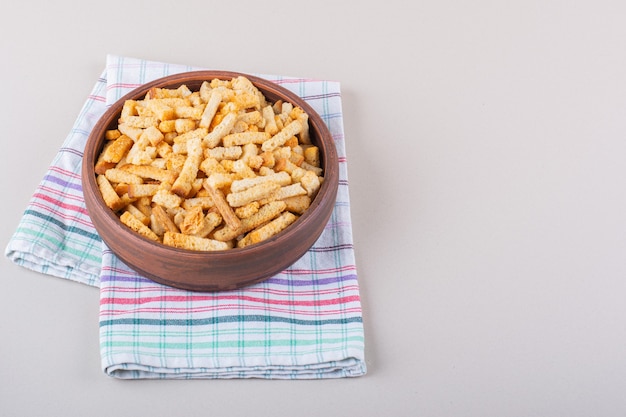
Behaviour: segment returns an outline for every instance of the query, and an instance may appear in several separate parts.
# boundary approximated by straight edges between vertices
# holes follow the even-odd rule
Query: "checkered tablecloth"
[[[303,257],[286,270],[262,283],[239,290],[216,293],[189,292],[157,284],[137,274],[121,262],[102,242],[92,224],[84,205],[80,174],[83,148],[90,131],[107,107],[132,89],[154,79],[176,73],[202,69],[111,55],[107,57],[106,67],[81,110],[73,127],[28,205],[6,250],[6,256],[18,265],[46,274],[80,282],[100,289],[100,342],[103,371],[109,375],[120,378],[255,378],[300,379],[351,377],[365,375],[363,322],[353,246],[340,89],[338,82],[254,74],[278,83],[302,97],[319,113],[328,126],[337,146],[340,169],[340,184],[334,212],[321,237]]]

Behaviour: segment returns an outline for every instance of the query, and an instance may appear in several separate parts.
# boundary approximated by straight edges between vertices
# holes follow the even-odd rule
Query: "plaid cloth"
[[[321,237],[309,251],[290,268],[262,283],[239,290],[216,293],[189,292],[161,285],[140,276],[125,265],[103,244],[91,223],[83,201],[80,174],[82,151],[91,129],[108,106],[136,87],[153,79],[176,73],[200,69],[196,68],[108,55],[106,67],[81,111],[71,131],[29,203],[15,233],[6,248],[6,256],[18,265],[46,274],[100,287],[100,339],[102,366],[105,373],[118,378],[256,378],[301,379],[351,377],[365,375],[363,324],[352,236],[340,91],[338,82],[260,75],[282,85],[305,99],[324,118],[335,140],[340,160],[340,181],[337,202],[331,218]]]

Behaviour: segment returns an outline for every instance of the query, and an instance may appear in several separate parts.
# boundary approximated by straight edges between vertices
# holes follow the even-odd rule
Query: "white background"
[[[626,414],[626,140],[626,4],[622,1],[450,1],[254,1],[46,1],[2,2],[0,31],[1,227],[0,244],[5,247],[36,187],[65,138],[104,65],[106,53],[213,68],[341,81],[355,244],[364,314],[368,376],[355,379],[316,381],[120,381],[105,376],[100,369],[98,338],[98,289],[30,272],[0,258],[0,416],[9,416],[507,416],[622,416]]]

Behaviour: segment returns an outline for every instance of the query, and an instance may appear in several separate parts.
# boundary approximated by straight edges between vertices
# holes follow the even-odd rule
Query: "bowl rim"
[[[337,150],[334,139],[328,127],[319,114],[305,100],[278,83],[253,75],[241,72],[214,70],[199,70],[179,73],[159,78],[143,84],[126,93],[107,108],[94,126],[87,139],[82,165],[83,190],[89,190],[95,195],[97,203],[95,209],[104,214],[122,234],[147,243],[156,255],[174,254],[180,253],[191,259],[210,260],[218,257],[224,260],[231,258],[235,260],[249,252],[258,251],[260,247],[268,249],[279,247],[294,238],[301,229],[310,222],[317,210],[327,198],[331,198],[333,207],[336,202],[339,174]],[[198,83],[216,78],[223,79],[231,79],[239,76],[247,77],[267,98],[269,88],[269,95],[280,95],[282,99],[300,107],[308,114],[310,128],[316,132],[315,143],[321,150],[322,167],[324,180],[309,207],[295,222],[284,230],[264,241],[242,248],[234,248],[217,251],[194,251],[182,248],[171,247],[148,239],[131,230],[122,223],[114,211],[107,207],[100,193],[96,182],[95,163],[105,141],[104,132],[115,124],[125,101],[131,99],[141,99],[150,88],[175,88],[183,84]],[[332,213],[332,208],[325,221],[324,229]],[[107,244],[110,236],[100,236]]]

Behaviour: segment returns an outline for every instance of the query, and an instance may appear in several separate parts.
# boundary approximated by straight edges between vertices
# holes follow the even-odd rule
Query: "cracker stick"
[[[302,125],[302,129],[299,135],[301,144],[311,144],[311,141],[309,131],[309,116],[304,110],[299,107],[294,107],[288,115],[293,119],[299,120]]]
[[[211,132],[204,138],[204,146],[209,149],[217,146],[220,142],[223,137],[230,133],[231,130],[234,126],[237,119],[237,115],[234,111],[226,115],[217,126],[215,126]]]
[[[271,135],[276,134],[279,130],[276,124],[274,111],[271,105],[266,105],[261,111],[263,117],[265,122],[265,126],[264,128],[265,132],[267,132]]]
[[[127,171],[122,170],[118,168],[111,168],[106,171],[105,175],[108,180],[113,183],[139,184],[143,184],[143,179],[137,175],[134,174]]]
[[[235,178],[235,174],[221,173],[213,173],[207,177],[207,181],[212,187],[216,189],[225,187],[231,185]]]
[[[205,221],[211,229],[207,232],[207,234],[214,230],[214,229],[222,223],[222,217],[219,213],[211,211],[209,211],[205,217]]]
[[[175,113],[177,118],[184,119],[189,119],[199,121],[202,117],[204,108],[200,107],[189,106],[179,106],[175,108]]]
[[[156,241],[160,240],[158,236],[148,227],[138,219],[129,212],[125,211],[120,217],[120,221],[134,231],[147,238]]]
[[[230,249],[233,246],[225,242],[178,233],[165,232],[163,242],[166,245],[184,249],[199,251],[214,251]]]
[[[207,93],[208,97],[207,103],[199,123],[199,127],[208,128],[210,125],[221,101],[222,101],[222,97],[221,93],[217,90],[211,90]]]
[[[150,224],[148,225],[151,230],[158,236],[162,239],[163,236],[165,232],[165,230],[161,223],[157,220],[155,215],[151,213],[150,218]]]
[[[192,183],[196,178],[200,163],[202,159],[203,149],[201,143],[201,139],[198,137],[193,137],[187,141],[187,158],[179,175],[172,186],[171,191],[183,198],[189,195],[192,188]]]
[[[297,219],[297,216],[290,212],[284,212],[277,218],[265,225],[249,233],[242,239],[237,242],[237,247],[241,248],[264,241],[277,234],[283,230]]]
[[[235,211],[236,215],[241,219],[247,218],[254,214],[258,212],[259,210],[260,205],[258,201],[254,201],[254,202],[248,204],[244,206],[236,208]]]
[[[137,108],[137,101],[135,100],[126,100],[124,103],[119,119],[118,123],[123,123],[125,119],[126,119],[131,116],[137,115],[136,106]]]
[[[124,207],[125,205],[124,201],[120,198],[109,181],[105,175],[98,175],[96,179],[101,193],[106,205],[114,211],[117,211]]]
[[[269,197],[281,188],[279,185],[273,182],[264,182],[240,192],[232,193],[228,194],[226,198],[231,207],[241,207],[253,201],[264,199]]]
[[[102,154],[102,160],[106,162],[111,162],[116,163],[120,161],[123,157],[130,149],[134,143],[132,139],[125,135],[121,135],[116,139],[106,148]]]
[[[247,92],[243,92],[239,94],[235,94],[230,101],[236,105],[238,110],[244,110],[252,108],[259,109],[261,105],[259,98],[256,94]]]
[[[290,120],[293,119],[290,115],[294,108],[293,104],[289,102],[282,102],[279,116],[281,120],[285,123]]]
[[[117,163],[113,162],[108,162],[104,160],[104,154],[108,148],[112,146],[113,142],[107,142],[102,152],[99,156],[95,164],[95,173],[104,175],[107,170],[115,167]]]
[[[225,147],[218,146],[218,147],[209,148],[205,149],[204,154],[206,158],[213,158],[219,161],[224,159],[235,160],[241,156],[243,152],[241,146],[237,146]]]
[[[167,190],[161,189],[152,197],[152,202],[153,202],[162,206],[169,209],[173,209],[179,207],[183,200],[182,198],[174,194]]]
[[[238,115],[238,121],[246,123],[248,125],[254,125],[258,128],[263,128],[265,124],[265,120],[262,115],[260,111],[254,110],[255,111],[240,113]]]
[[[180,134],[194,130],[196,127],[196,121],[191,119],[182,119],[178,118],[180,119],[175,119],[175,128],[176,132]]]
[[[261,144],[269,139],[270,139],[270,134],[266,132],[242,132],[240,133],[235,133],[227,135],[222,139],[222,142],[225,147],[241,145],[251,144]]]
[[[212,199],[219,212],[222,216],[227,226],[228,226],[232,229],[239,229],[241,226],[241,222],[234,212],[230,205],[229,205],[221,191],[212,187],[207,180],[203,181],[203,186],[207,191],[209,195]]]
[[[195,207],[198,206],[205,210],[214,207],[213,200],[209,196],[205,197],[199,197],[189,198],[184,201],[181,206],[186,210],[190,210]]]
[[[303,195],[307,195],[307,192],[300,183],[295,183],[280,188],[268,198],[259,200],[260,204],[264,204],[270,201],[281,200],[292,197]]]
[[[302,125],[300,121],[294,120],[283,128],[281,131],[276,134],[270,139],[262,144],[262,151],[271,151],[281,146],[289,139],[293,136],[299,133],[302,129]]]
[[[199,90],[200,96],[201,97],[203,101],[208,102],[210,99],[210,95],[212,91],[212,89],[209,82],[207,81],[203,81],[201,85]]]
[[[303,214],[309,207],[311,203],[311,198],[307,195],[301,195],[299,196],[291,197],[281,200],[286,203],[286,210],[298,214]]]
[[[213,237],[218,240],[223,241],[229,241],[244,233],[245,233],[271,220],[276,217],[285,210],[286,204],[282,201],[275,201],[267,204],[263,206],[255,213],[248,217],[241,220],[241,228],[232,228],[227,225],[214,233]]]
[[[118,139],[121,135],[121,131],[120,133],[119,130],[115,129],[110,129],[105,132],[105,139],[108,140],[114,140]]]
[[[320,167],[315,166],[311,165],[306,162],[301,162],[303,163],[299,166],[302,168],[306,169],[306,170],[314,172],[316,175],[321,176],[323,172],[323,169]]]
[[[267,175],[261,176],[257,176],[253,178],[246,178],[238,180],[232,181],[231,188],[231,192],[240,192],[257,185],[263,183],[268,182],[272,182],[277,184],[281,186],[285,186],[291,184],[291,179],[290,175],[286,172],[280,172],[278,173],[272,173]]]
[[[155,167],[147,165],[136,165],[131,164],[125,165],[119,169],[129,172],[145,179],[152,179],[157,181],[169,183],[173,183],[175,179],[175,173]]]
[[[145,129],[151,126],[158,126],[159,121],[157,117],[153,116],[129,116],[124,119],[124,124],[130,127],[139,128]]]
[[[150,197],[156,194],[160,186],[157,184],[128,184],[128,194],[130,198]]]
[[[134,127],[128,126],[124,123],[120,123],[118,126],[118,130],[123,134],[129,137],[134,141],[136,142],[139,138],[141,134],[142,132],[143,134],[143,129]]]

